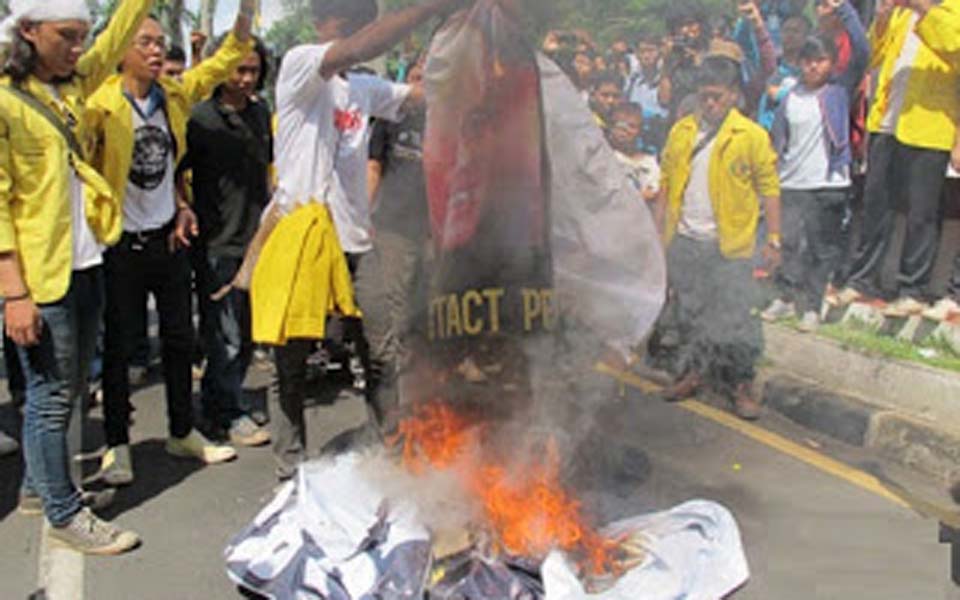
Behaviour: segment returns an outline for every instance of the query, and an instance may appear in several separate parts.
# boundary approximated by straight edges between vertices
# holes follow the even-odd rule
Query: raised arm
[[[828,0],[833,6],[850,38],[852,53],[851,58],[845,70],[837,78],[837,83],[845,87],[852,96],[857,87],[862,80],[867,69],[870,59],[870,43],[859,15],[852,5],[848,0]]]
[[[429,0],[423,3],[388,14],[367,26],[348,38],[335,42],[325,54],[321,67],[321,76],[326,79],[357,65],[378,57],[403,40],[411,32],[421,24],[433,17],[446,14],[466,4],[464,0]]]
[[[893,41],[892,36],[888,35],[890,20],[899,9],[896,4],[896,0],[878,0],[875,17],[868,33],[868,38],[870,46],[870,58],[868,69],[873,69],[882,65],[888,52],[892,51]]]
[[[254,43],[251,31],[256,8],[256,0],[241,0],[240,8],[233,29],[216,53],[185,73],[183,84],[186,95],[191,104],[199,103],[211,95],[214,89],[229,78],[237,67],[254,49]]]
[[[108,77],[114,73],[142,23],[149,14],[153,5],[153,0],[121,0],[116,12],[111,16],[108,26],[98,35],[91,48],[80,57],[76,70],[85,96],[91,96]]]
[[[917,34],[928,47],[952,65],[956,69],[960,69],[960,0],[947,0],[941,4],[937,5],[928,0],[913,0],[912,5],[920,19],[916,27]]]

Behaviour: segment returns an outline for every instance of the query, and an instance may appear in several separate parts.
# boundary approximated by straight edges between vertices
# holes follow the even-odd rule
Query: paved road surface
[[[816,455],[806,463],[772,446],[760,430],[737,431],[724,422],[694,412],[698,405],[666,405],[628,387],[621,398],[612,385],[610,403],[596,416],[606,445],[617,452],[597,451],[597,466],[618,471],[624,484],[602,496],[590,493],[585,496],[611,516],[666,508],[692,498],[714,499],[730,507],[740,522],[753,575],[748,585],[734,596],[738,600],[850,599],[899,600],[955,598],[947,583],[947,549],[936,542],[936,525],[870,490],[851,484],[850,472],[827,473]],[[45,562],[41,560],[41,521],[17,515],[14,509],[19,459],[0,459],[0,600],[27,598],[42,585],[61,590],[68,600],[214,600],[240,597],[224,575],[222,553],[227,541],[267,502],[274,484],[269,449],[242,449],[237,463],[204,469],[167,457],[162,450],[165,423],[162,388],[156,384],[135,394],[134,459],[138,481],[122,491],[108,515],[141,532],[146,543],[136,552],[120,558],[88,558],[82,561],[61,551]],[[344,397],[334,405],[310,409],[311,433],[317,445],[366,417],[360,401]],[[95,412],[86,436],[88,448],[99,444],[99,417]],[[251,385],[264,395],[269,376],[262,372],[252,374]],[[760,426],[804,436],[771,417]]]

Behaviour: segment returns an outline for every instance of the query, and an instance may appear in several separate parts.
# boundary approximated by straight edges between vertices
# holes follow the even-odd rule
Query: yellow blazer
[[[945,0],[943,3],[930,9],[917,25],[916,32],[923,42],[932,50],[956,69],[960,69],[960,0]]]
[[[957,121],[960,117],[960,71],[925,43],[921,43],[907,84],[903,107],[895,132],[895,137],[904,144],[916,147],[950,152],[954,145]],[[885,29],[879,29],[875,24],[869,33],[872,49],[872,68],[880,67],[877,92],[868,117],[867,126],[869,131],[877,133],[889,105],[895,65],[911,28],[911,9],[896,8]],[[930,30],[924,19],[918,25],[918,34]],[[941,31],[938,36],[948,36],[950,31]]]
[[[40,304],[53,303],[63,298],[68,290],[73,264],[73,248],[72,209],[69,189],[71,165],[83,183],[87,220],[96,238],[103,244],[114,244],[121,233],[121,214],[119,200],[112,192],[111,187],[82,156],[74,156],[60,132],[35,110],[10,93],[0,90],[0,252],[18,252],[27,286],[34,301]],[[90,129],[85,110],[88,99],[114,71],[152,5],[151,0],[123,0],[105,29],[80,59],[73,79],[55,86],[61,102],[55,100],[49,88],[33,76],[20,85],[51,109],[72,129],[82,144],[88,140]],[[3,77],[0,82],[4,86],[12,85],[10,79]]]
[[[324,337],[327,317],[336,311],[345,316],[361,316],[355,303],[350,274],[330,213],[327,206],[311,202],[282,218],[263,247],[255,268],[251,283],[252,335],[256,343],[282,345],[291,339],[320,339]]]
[[[716,136],[709,165],[709,191],[718,228],[720,250],[725,257],[732,259],[750,258],[754,255],[761,197],[779,197],[780,189],[776,154],[766,131],[734,109],[728,116]],[[672,242],[681,214],[684,195],[691,175],[691,161],[699,129],[697,117],[692,115],[678,122],[671,131],[664,152],[661,185],[668,195],[665,233],[666,244]]]
[[[114,74],[91,99],[87,113],[94,140],[93,164],[102,172],[120,198],[125,198],[127,182],[132,164],[134,143],[133,108],[124,95],[122,75]],[[165,93],[170,128],[176,144],[176,162],[180,162],[186,151],[186,136],[187,124],[193,107],[210,96],[215,88],[229,78],[240,63],[253,51],[254,43],[252,39],[241,43],[231,33],[216,54],[185,73],[183,83],[164,77],[159,82]]]

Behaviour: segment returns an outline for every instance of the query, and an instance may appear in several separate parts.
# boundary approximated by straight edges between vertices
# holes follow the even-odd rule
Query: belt
[[[174,220],[172,220],[162,227],[154,229],[144,230],[134,232],[124,231],[121,237],[120,243],[128,244],[135,249],[141,249],[146,245],[158,241],[165,241],[166,239],[173,230],[175,225]]]

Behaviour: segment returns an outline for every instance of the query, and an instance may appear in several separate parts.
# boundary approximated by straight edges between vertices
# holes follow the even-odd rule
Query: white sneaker
[[[844,307],[855,302],[859,301],[864,298],[864,295],[857,290],[851,287],[847,287],[838,292],[830,289],[825,297],[825,301],[831,306],[836,307]]]
[[[128,445],[120,445],[120,446],[109,448],[102,458],[101,463],[100,478],[109,485],[114,486],[122,486],[131,484],[134,479],[130,449]]]
[[[223,463],[233,460],[237,457],[236,450],[229,446],[216,444],[208,440],[194,429],[185,438],[168,438],[166,445],[166,451],[171,455],[182,458],[195,458],[208,465]]]
[[[50,527],[50,534],[51,538],[82,553],[96,555],[117,555],[131,550],[140,544],[140,537],[132,531],[126,531],[96,517],[88,508],[84,508],[74,516],[70,523],[61,528]]]
[[[952,298],[947,297],[940,300],[930,307],[923,311],[922,316],[926,319],[933,321],[941,322],[946,321],[955,316],[960,315],[960,305]]]
[[[767,322],[771,323],[787,319],[796,317],[796,309],[794,303],[790,302],[785,302],[778,298],[773,301],[770,306],[761,313],[761,319]]]
[[[889,317],[898,317],[903,318],[922,314],[930,307],[926,304],[921,302],[911,297],[904,297],[891,304],[887,305],[883,312],[884,316]]]
[[[243,416],[233,421],[228,433],[230,441],[234,444],[242,446],[253,447],[258,447],[269,443],[271,439],[270,433],[265,429],[259,426],[254,420],[247,416]]]
[[[820,325],[820,316],[814,311],[806,311],[803,315],[797,327],[800,332],[807,333],[813,333],[817,331]]]

